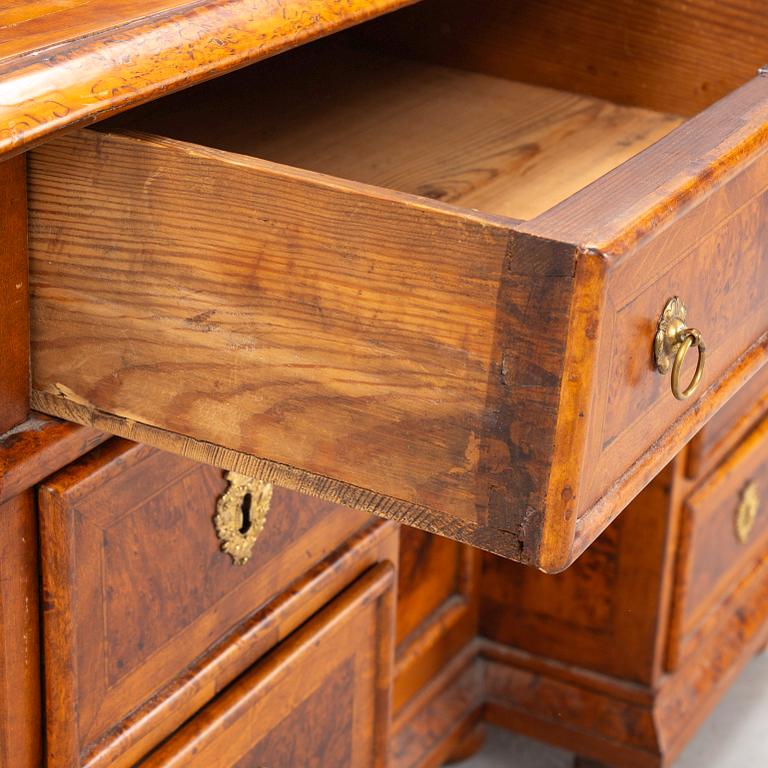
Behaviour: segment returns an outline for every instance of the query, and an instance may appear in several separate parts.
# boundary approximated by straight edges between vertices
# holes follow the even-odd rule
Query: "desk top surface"
[[[411,3],[416,0],[198,0],[188,3],[171,0],[16,0],[0,8],[0,156],[14,153],[65,127],[84,124],[223,73]]]

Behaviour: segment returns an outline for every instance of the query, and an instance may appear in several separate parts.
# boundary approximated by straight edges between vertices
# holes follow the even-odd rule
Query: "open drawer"
[[[387,57],[366,47],[349,52],[327,40],[156,102],[98,128],[73,132],[29,153],[33,405],[40,410],[441,534],[550,571],[561,569],[579,554],[705,422],[765,361],[768,320],[768,156],[768,78],[758,76],[690,120],[451,67]],[[662,309],[679,295],[707,347],[703,378],[691,398],[677,401],[654,363],[654,340]],[[680,381],[690,379],[697,349],[690,348]]]

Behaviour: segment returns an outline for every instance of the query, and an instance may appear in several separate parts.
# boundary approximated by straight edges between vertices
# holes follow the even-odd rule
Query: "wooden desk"
[[[307,0],[170,2],[28,2],[0,13],[0,235],[6,253],[0,273],[0,414],[3,510],[0,646],[8,686],[0,693],[0,762],[16,766],[242,765],[429,766],[476,748],[483,718],[520,728],[616,766],[662,765],[674,756],[738,669],[766,639],[764,519],[768,322],[765,193],[768,183],[768,79],[759,71],[768,24],[759,2],[618,3]],[[684,392],[698,357],[702,376]]]

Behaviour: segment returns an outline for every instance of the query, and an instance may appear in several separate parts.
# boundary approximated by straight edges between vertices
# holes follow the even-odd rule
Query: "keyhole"
[[[243,497],[241,504],[241,526],[238,532],[242,535],[247,534],[252,524],[251,515],[252,495],[249,491]]]

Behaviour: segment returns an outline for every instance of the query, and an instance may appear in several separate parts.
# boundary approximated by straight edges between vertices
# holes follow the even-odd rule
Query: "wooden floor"
[[[460,70],[375,56],[320,45],[269,61],[164,100],[119,121],[142,130],[440,200],[518,219],[533,218],[653,143],[682,122],[682,118]]]

